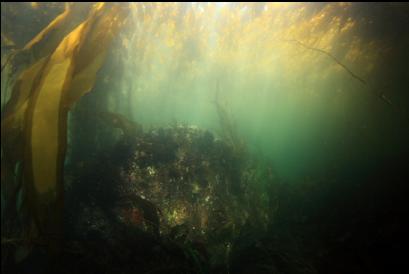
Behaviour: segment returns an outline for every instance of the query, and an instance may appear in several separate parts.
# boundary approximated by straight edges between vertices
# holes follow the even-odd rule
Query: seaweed
[[[242,140],[238,137],[237,129],[232,120],[231,116],[223,105],[220,101],[220,81],[217,81],[216,85],[216,89],[215,98],[213,102],[215,106],[219,120],[220,128],[221,128],[222,138],[234,148],[238,153],[244,148],[244,144]]]
[[[109,45],[125,17],[122,8],[116,4],[99,4],[94,7],[85,21],[60,40],[53,40],[48,37],[51,31],[60,33],[57,29],[62,24],[64,28],[71,25],[57,22],[64,21],[70,10],[68,10],[54,21],[36,38],[26,46],[28,50],[46,40],[44,47],[52,40],[58,46],[45,48],[45,56],[36,61],[21,73],[13,89],[12,97],[7,103],[2,120],[2,138],[7,141],[2,143],[3,154],[1,159],[8,164],[3,166],[11,170],[7,174],[12,174],[18,164],[21,165],[15,178],[23,178],[24,197],[23,204],[26,208],[30,220],[30,225],[35,225],[35,229],[28,229],[49,239],[50,245],[54,245],[60,237],[62,229],[63,187],[63,180],[62,175],[65,156],[67,123],[67,116],[69,108],[84,94],[90,91],[95,81],[96,74],[103,62]],[[15,203],[17,191],[10,191],[10,197],[6,197],[7,202]],[[20,183],[14,181],[10,176],[5,184],[15,185],[19,188]],[[13,189],[9,185],[6,189]],[[17,205],[7,204],[12,207]]]

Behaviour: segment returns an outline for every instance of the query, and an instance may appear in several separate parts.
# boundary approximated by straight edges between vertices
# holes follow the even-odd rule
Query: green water
[[[363,13],[367,6],[358,4],[290,4],[275,3],[250,5],[240,4],[186,4],[131,5],[129,23],[114,45],[109,60],[116,65],[106,64],[105,73],[100,80],[101,89],[109,89],[110,111],[121,113],[144,126],[165,125],[176,121],[192,124],[219,132],[220,128],[213,101],[217,98],[230,114],[241,137],[253,151],[271,159],[279,175],[291,180],[301,179],[307,176],[325,176],[326,171],[356,166],[371,168],[378,158],[389,157],[409,148],[405,141],[408,136],[407,116],[408,88],[408,33],[395,25],[405,19],[406,6],[380,4]],[[47,17],[41,15],[41,6],[34,9],[33,17],[41,18],[38,28],[47,23]],[[20,45],[36,33],[34,26],[32,32],[15,38]],[[392,101],[392,107],[379,99],[379,93]],[[61,7],[55,4],[49,11],[56,14]],[[13,29],[10,23],[4,25],[4,34]],[[308,49],[291,40],[296,40],[316,50]],[[349,71],[361,78],[366,84],[353,77]]]
[[[141,35],[145,44],[140,48],[124,48],[126,78],[121,84],[125,92],[132,92],[131,107],[132,119],[146,125],[164,125],[173,121],[180,121],[219,131],[218,120],[213,101],[217,98],[228,110],[240,135],[253,151],[271,159],[277,172],[285,179],[296,180],[312,176],[324,177],[335,171],[338,175],[349,170],[368,172],[382,157],[390,157],[408,148],[407,141],[408,133],[405,113],[400,110],[407,106],[407,79],[408,56],[403,49],[408,42],[407,33],[392,34],[388,32],[392,25],[387,25],[377,33],[376,29],[383,24],[384,18],[369,14],[362,19],[352,17],[360,9],[360,5],[323,4],[321,11],[313,4],[264,5],[259,15],[248,18],[252,5],[248,9],[229,4],[208,6],[191,5],[191,11],[174,26],[172,19],[154,30],[155,20],[160,20],[160,8],[151,15],[153,21],[146,23],[136,22],[137,29],[126,43],[137,43]],[[327,52],[331,55],[305,48],[286,40],[296,39],[309,46]],[[392,107],[379,99],[380,93],[393,100]],[[191,14],[198,16],[192,23],[186,22]],[[366,84],[353,77],[347,70],[362,78]],[[124,108],[118,107],[118,111],[127,112]],[[392,6],[385,9],[392,13]],[[381,9],[381,4],[373,10]],[[132,58],[139,60],[138,65]]]
[[[5,3],[1,2],[1,110],[2,128],[1,167],[2,273],[245,273],[373,273],[391,273],[405,262],[407,231],[404,220],[407,216],[409,133],[409,3],[57,3]]]

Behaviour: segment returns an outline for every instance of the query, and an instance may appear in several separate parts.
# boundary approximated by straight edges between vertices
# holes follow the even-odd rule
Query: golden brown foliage
[[[36,49],[38,56],[46,55],[21,73],[13,89],[12,96],[6,107],[5,114],[2,120],[2,138],[7,141],[2,143],[4,154],[4,160],[8,162],[13,170],[18,161],[22,164],[24,172],[24,183],[31,215],[35,222],[37,229],[43,234],[59,234],[61,222],[63,185],[62,174],[65,155],[67,123],[67,114],[70,107],[83,95],[91,90],[94,84],[97,73],[103,63],[110,44],[125,18],[125,7],[118,4],[111,4],[99,3],[94,5],[87,19],[59,41],[58,37],[62,31],[60,27],[67,28],[64,22],[70,14],[69,8],[56,19],[23,49],[28,50]],[[56,47],[47,55],[54,43]]]

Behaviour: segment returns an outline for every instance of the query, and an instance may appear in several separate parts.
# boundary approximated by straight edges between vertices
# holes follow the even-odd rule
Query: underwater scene
[[[96,273],[134,273],[313,274],[404,273],[408,271],[409,155],[409,3],[306,3],[132,2],[128,3],[100,2],[1,2],[1,273]]]

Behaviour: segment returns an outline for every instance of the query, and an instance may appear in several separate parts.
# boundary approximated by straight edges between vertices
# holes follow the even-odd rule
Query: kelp
[[[16,215],[17,205],[17,196],[23,184],[22,167],[24,155],[24,132],[26,125],[26,121],[25,117],[31,94],[31,89],[46,61],[44,57],[34,65],[24,71],[18,78],[13,88],[11,97],[5,109],[1,124],[2,152],[2,167],[1,171],[2,175],[2,194],[6,202],[4,212],[5,220],[10,220]]]
[[[87,19],[62,39],[56,48],[51,54],[40,59],[21,73],[13,89],[12,96],[6,107],[2,121],[2,138],[7,141],[1,143],[4,154],[3,160],[13,169],[18,161],[22,164],[24,174],[23,179],[26,192],[30,215],[40,236],[60,236],[61,231],[63,196],[63,182],[62,175],[65,155],[67,126],[67,115],[70,108],[81,96],[90,91],[95,83],[96,75],[103,63],[110,44],[126,17],[125,10],[120,4],[106,3],[99,3],[94,5]],[[39,47],[38,52],[47,52],[47,47],[40,46],[43,37],[50,35],[50,29],[57,31],[56,25],[62,25],[70,13],[66,10],[58,19],[39,34],[38,39],[34,39],[29,48]]]
[[[78,5],[66,4],[64,12],[59,15],[53,20],[38,34],[25,45],[22,49],[18,49],[9,53],[2,67],[2,71],[11,61],[13,68],[12,72],[16,72],[17,67],[26,67],[19,75],[12,91],[11,98],[7,103],[2,117],[2,131],[3,133],[3,123],[12,123],[16,127],[20,128],[22,123],[18,121],[12,120],[17,117],[21,117],[27,106],[28,98],[32,95],[30,87],[33,86],[34,79],[39,72],[46,59],[56,48],[63,38],[79,24],[85,17],[84,13],[89,12],[89,5]],[[21,143],[21,139],[15,140]],[[10,126],[5,126],[4,128],[10,128]],[[19,115],[14,114],[18,111]]]
[[[36,59],[44,57],[50,54],[58,45],[65,36],[76,26],[83,21],[84,17],[89,10],[89,5],[75,5],[67,3],[65,5],[65,10],[52,21],[39,33],[24,46],[23,51],[27,52],[31,55]]]
[[[49,56],[56,48],[64,37],[69,33],[85,19],[90,10],[91,5],[87,4],[75,5],[71,3],[65,3],[65,10],[53,20],[39,33],[28,42],[23,48],[14,50],[11,53],[2,67],[2,71],[7,64],[11,62],[14,70],[17,71],[21,68],[25,68],[36,62],[40,59]]]
[[[1,130],[2,139],[7,142],[2,142],[2,148],[6,159],[10,160],[13,165],[22,160],[23,156],[23,152],[21,146],[23,142],[23,134],[25,126],[25,118],[26,112],[31,96],[31,90],[46,62],[46,58],[43,58],[20,74],[13,88],[10,100],[6,105],[2,119]]]

